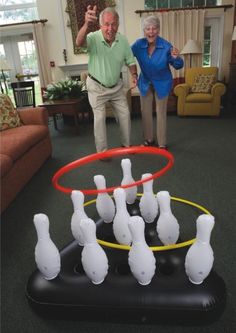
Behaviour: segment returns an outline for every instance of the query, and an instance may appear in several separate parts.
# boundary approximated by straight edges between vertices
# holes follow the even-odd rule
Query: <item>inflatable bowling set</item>
[[[30,304],[36,312],[48,318],[103,321],[148,323],[157,323],[201,325],[217,320],[224,310],[226,299],[226,289],[224,281],[212,268],[214,258],[213,251],[209,250],[210,234],[215,222],[210,218],[207,237],[202,230],[201,216],[197,221],[197,239],[190,242],[187,246],[181,242],[181,234],[176,244],[168,246],[162,243],[157,231],[159,212],[155,219],[152,223],[145,223],[145,239],[152,255],[147,254],[151,259],[153,272],[150,280],[140,280],[135,274],[129,261],[131,249],[130,245],[120,245],[115,237],[112,223],[105,223],[100,217],[95,220],[96,226],[96,235],[98,242],[102,247],[106,257],[103,256],[104,267],[108,264],[104,279],[97,284],[87,276],[82,254],[84,247],[75,240],[60,251],[60,271],[54,279],[46,279],[39,268],[33,272],[28,281],[26,289],[26,295]],[[206,242],[210,254],[206,264],[211,268],[204,278],[204,266],[194,270],[189,263],[196,247],[202,247]],[[139,195],[133,204],[127,204],[127,209],[130,216],[141,219],[140,202],[143,195]],[[115,150],[115,154],[120,155],[131,152],[138,153],[137,147],[128,148]],[[159,154],[159,148],[149,148],[141,153]],[[198,205],[195,206],[202,208],[204,214],[207,210]],[[192,204],[188,201],[181,200],[185,203]],[[86,236],[94,240],[94,230],[93,237]],[[144,268],[142,274],[147,274]]]

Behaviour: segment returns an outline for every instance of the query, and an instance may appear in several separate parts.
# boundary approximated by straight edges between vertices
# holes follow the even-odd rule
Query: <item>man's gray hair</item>
[[[103,23],[103,17],[104,13],[112,13],[117,20],[118,25],[119,23],[119,16],[116,10],[112,7],[107,7],[100,13],[99,18],[99,24],[102,25]]]
[[[146,17],[143,21],[143,30],[144,30],[149,26],[151,25],[156,27],[156,28],[160,29],[160,21],[158,17],[153,15],[151,16]]]

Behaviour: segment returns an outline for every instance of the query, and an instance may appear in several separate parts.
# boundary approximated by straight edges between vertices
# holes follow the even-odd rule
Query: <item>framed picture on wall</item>
[[[96,5],[97,7],[97,15],[99,16],[100,12],[107,7],[115,6],[115,0],[67,0],[67,5],[66,12],[69,14],[70,24],[72,35],[74,51],[75,54],[86,53],[87,53],[87,49],[83,47],[77,47],[75,42],[78,32],[83,25],[84,23],[85,12],[87,11],[87,8],[90,4],[92,6]],[[96,24],[91,24],[90,27],[89,32],[95,31],[99,29],[99,19]]]

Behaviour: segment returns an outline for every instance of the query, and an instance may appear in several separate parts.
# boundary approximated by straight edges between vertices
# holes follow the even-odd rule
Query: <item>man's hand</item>
[[[79,31],[76,38],[76,45],[79,47],[84,46],[82,47],[86,47],[86,37],[89,30],[89,26],[92,22],[93,24],[97,22],[97,18],[96,13],[97,7],[96,5],[92,7],[90,4],[88,7],[87,5],[87,10],[85,14],[85,21],[83,25]]]
[[[92,7],[91,5],[88,5],[87,10],[85,14],[85,22],[88,23],[96,23],[98,18],[97,17],[96,15],[97,7],[96,5]]]
[[[131,89],[133,89],[137,86],[138,78],[138,74],[136,73],[131,74],[132,76],[132,84]]]

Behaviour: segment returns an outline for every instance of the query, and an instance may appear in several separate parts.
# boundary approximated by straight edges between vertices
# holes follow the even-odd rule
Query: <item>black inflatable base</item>
[[[226,300],[226,288],[223,279],[213,270],[200,286],[191,283],[185,273],[184,264],[187,247],[175,250],[154,252],[156,259],[156,273],[151,282],[148,286],[141,286],[135,279],[130,271],[128,264],[128,251],[108,248],[104,248],[109,259],[109,272],[103,283],[95,286],[88,278],[84,272],[81,263],[81,254],[82,248],[74,241],[61,251],[61,271],[56,279],[49,281],[45,280],[38,269],[31,275],[26,286],[26,295],[30,304],[37,313],[51,319],[68,319],[96,321],[144,323],[159,323],[189,325],[203,325],[216,321],[224,311]],[[97,223],[97,238],[115,242],[112,233],[112,224],[104,224],[100,219]],[[146,231],[146,240],[151,247],[160,244],[155,231],[155,223],[147,224]]]

